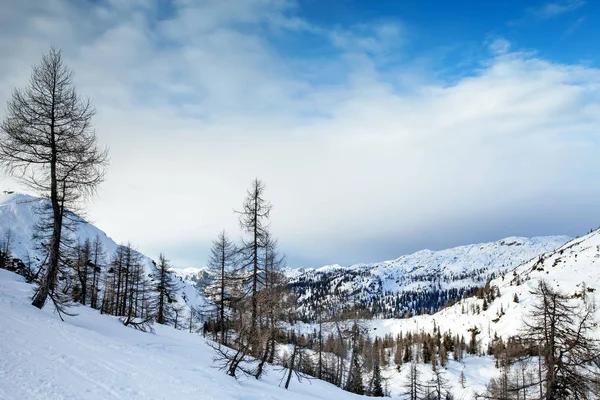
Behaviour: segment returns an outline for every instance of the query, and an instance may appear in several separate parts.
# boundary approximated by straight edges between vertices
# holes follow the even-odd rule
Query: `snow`
[[[300,293],[299,301],[301,308],[307,313],[311,312],[312,297],[314,293],[310,288],[311,284],[318,283],[325,291],[324,299],[326,304],[335,304],[341,300],[352,301],[357,300],[363,304],[382,303],[387,311],[386,316],[398,316],[407,311],[415,311],[412,304],[402,303],[403,309],[394,310],[395,296],[406,292],[419,293],[434,291],[438,292],[451,289],[466,290],[484,286],[488,280],[540,255],[557,249],[572,239],[566,236],[529,237],[509,237],[493,242],[467,245],[438,251],[423,250],[388,261],[369,264],[357,264],[345,267],[336,264],[315,268],[286,269],[285,273]]]
[[[353,399],[358,397],[323,381],[292,382],[288,391],[278,385],[283,372],[270,368],[265,379],[245,378],[237,381],[212,366],[213,351],[201,336],[157,325],[155,334],[144,333],[124,326],[114,317],[103,315],[88,307],[77,307],[77,317],[67,317],[64,323],[51,311],[51,306],[39,311],[30,305],[29,298],[32,288],[20,276],[0,269],[0,376],[0,399],[61,400],[75,399],[98,400],[121,399],[232,399],[249,400],[286,399],[293,400],[316,399]]]
[[[486,386],[492,378],[498,376],[498,371],[494,366],[494,359],[491,357],[480,357],[468,356],[461,363],[450,359],[446,368],[439,368],[444,377],[448,382],[451,393],[453,393],[456,399],[472,399],[474,393],[481,393],[485,391]],[[387,378],[392,398],[403,398],[402,394],[407,390],[403,387],[407,380],[410,368],[410,364],[403,364],[399,373],[395,368],[388,368],[382,372],[382,377]],[[430,364],[418,364],[417,367],[420,373],[420,382],[424,385],[434,377]],[[464,371],[465,379],[465,388],[462,388],[459,383],[460,374]]]
[[[100,314],[95,310],[82,306],[75,309],[78,315],[61,321],[48,307],[42,310],[31,307],[29,297],[33,289],[19,275],[0,269],[0,388],[0,399],[54,399],[58,400],[81,399],[91,400],[130,399],[224,399],[257,400],[278,399],[301,400],[310,399],[347,400],[361,398],[325,382],[317,380],[298,382],[293,380],[288,391],[279,386],[284,373],[277,368],[269,366],[264,379],[244,378],[237,381],[212,366],[213,351],[201,336],[155,324],[155,333],[145,333],[123,326],[117,318]],[[451,360],[444,372],[458,398],[470,398],[474,389],[481,391],[496,372],[491,357],[468,357],[461,363]],[[408,368],[405,364],[400,373],[392,366],[382,370],[393,398],[400,398]],[[429,365],[419,365],[423,380],[431,379],[432,373]],[[464,369],[467,380],[467,389],[459,388],[458,377]]]
[[[175,272],[180,276],[185,279],[191,279],[194,277],[196,277],[206,270],[206,268],[202,267],[189,267],[185,268],[174,268],[174,272]]]
[[[22,260],[26,260],[28,255],[35,262],[43,259],[41,255],[35,252],[32,237],[35,230],[35,225],[39,218],[36,208],[46,201],[33,196],[17,193],[0,195],[0,240],[4,240],[5,231],[10,228],[11,234],[11,253]],[[107,263],[118,248],[118,244],[104,232],[82,218],[76,225],[76,237],[81,241],[88,239],[93,242],[95,238],[99,237],[106,253]],[[176,274],[181,278],[182,298],[188,306],[196,308],[205,306],[208,300],[199,293],[193,280],[189,279],[192,275],[201,273],[201,268],[192,268]],[[140,253],[142,257],[142,262],[148,274],[155,273],[155,268],[152,259]]]
[[[39,198],[23,194],[14,193],[0,195],[0,234],[4,234],[9,227],[11,231],[11,252],[18,258],[25,259],[28,253],[33,257],[38,256],[32,252],[33,245],[32,238],[36,222],[39,220],[39,214],[36,213],[36,208],[46,201]],[[77,225],[77,230],[76,235],[81,240],[88,238],[93,241],[97,234],[99,236],[108,255],[113,254],[118,245],[102,231],[82,219]],[[151,264],[151,260],[146,257],[144,261]]]
[[[387,333],[395,337],[398,333],[419,332],[433,332],[435,326],[443,333],[450,331],[454,334],[464,335],[468,342],[470,335],[469,329],[476,327],[482,332],[477,336],[481,346],[484,350],[495,334],[504,339],[519,334],[523,326],[523,322],[532,303],[536,301],[532,293],[542,278],[554,287],[572,295],[586,293],[589,301],[594,301],[595,294],[600,290],[600,229],[585,236],[570,241],[554,250],[537,256],[521,264],[507,270],[500,276],[490,282],[491,286],[497,286],[501,295],[488,304],[487,310],[483,310],[483,300],[473,297],[465,299],[432,315],[424,315],[403,319],[375,319],[363,321],[372,337],[384,337]],[[445,377],[454,384],[453,389],[456,398],[472,398],[473,389],[481,393],[490,379],[498,374],[492,357],[481,357],[467,356],[461,364],[450,360]],[[392,394],[402,393],[401,385],[407,373],[407,366],[403,366],[400,374],[388,367],[383,375],[388,377]],[[292,327],[301,333],[311,333],[317,327],[313,324],[297,323]],[[430,365],[422,363],[419,367],[422,377],[426,380],[432,376]],[[457,385],[459,375],[463,367],[468,387],[464,390]],[[523,238],[506,238],[505,243],[512,243],[516,240],[523,242]],[[596,308],[596,321],[600,320],[600,308]],[[332,331],[334,327],[324,324],[325,331]],[[547,239],[535,238],[533,240],[544,243]],[[477,305],[481,308],[480,312],[472,311]],[[477,252],[473,245],[469,253]],[[513,301],[516,293],[519,302]],[[579,301],[575,298],[571,301]]]
[[[493,280],[490,284],[499,288],[501,295],[488,305],[488,309],[479,313],[470,311],[472,306],[483,307],[483,300],[472,297],[464,300],[435,314],[418,316],[406,319],[378,319],[367,321],[374,335],[381,336],[388,334],[396,335],[401,332],[420,331],[432,332],[434,325],[444,332],[450,330],[455,334],[464,335],[468,340],[469,336],[468,329],[476,327],[482,332],[478,337],[482,346],[486,346],[495,334],[504,339],[519,333],[523,325],[523,319],[527,316],[527,311],[535,300],[532,293],[542,278],[554,287],[571,295],[581,293],[585,291],[590,301],[594,301],[594,296],[600,289],[600,229],[583,237],[570,241],[556,250],[540,256],[507,271],[504,275]],[[596,313],[596,320],[600,320],[600,307]],[[514,302],[515,293],[519,302]]]

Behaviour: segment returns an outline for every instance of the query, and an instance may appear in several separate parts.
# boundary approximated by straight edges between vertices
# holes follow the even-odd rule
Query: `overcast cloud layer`
[[[439,248],[497,239],[511,235],[582,234],[600,224],[600,142],[600,70],[584,65],[563,65],[539,58],[534,51],[511,50],[511,44],[502,39],[480,38],[488,53],[474,62],[477,67],[451,79],[403,58],[402,50],[411,34],[400,21],[375,22],[352,27],[321,27],[300,18],[295,2],[284,0],[233,0],[156,2],[152,0],[83,2],[64,0],[0,0],[0,118],[12,88],[26,84],[31,67],[52,44],[63,49],[67,64],[75,70],[78,92],[91,97],[97,110],[95,123],[101,143],[110,146],[111,167],[97,200],[89,205],[89,218],[117,241],[130,241],[151,257],[163,251],[180,266],[204,265],[212,238],[223,228],[239,236],[234,208],[239,207],[254,176],[267,182],[267,196],[274,205],[272,228],[292,266],[377,261],[425,248]],[[320,52],[298,47],[298,40],[328,50]],[[4,179],[1,186],[18,190],[16,183]]]

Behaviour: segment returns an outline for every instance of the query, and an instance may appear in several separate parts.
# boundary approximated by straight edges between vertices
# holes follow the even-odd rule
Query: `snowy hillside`
[[[184,281],[189,283],[190,285],[194,285],[201,286],[203,282],[208,281],[209,277],[206,267],[189,267],[187,268],[174,268],[172,271]]]
[[[401,332],[416,331],[432,331],[435,326],[443,332],[450,330],[455,333],[468,337],[470,328],[477,328],[481,333],[478,338],[484,348],[495,334],[504,339],[519,332],[523,319],[534,299],[532,293],[542,278],[553,286],[576,298],[585,292],[592,300],[600,288],[600,229],[585,236],[570,241],[553,252],[547,253],[508,271],[492,281],[489,286],[496,287],[500,295],[484,307],[484,300],[474,297],[466,299],[433,315],[426,315],[405,319],[388,319],[370,321],[372,331],[379,335],[390,333],[395,335]],[[600,318],[600,311],[595,317]]]
[[[46,201],[26,194],[12,193],[0,195],[0,242],[4,243],[7,232],[10,232],[10,251],[13,256],[22,260],[30,260],[34,267],[40,263],[41,255],[35,250],[36,244],[32,239],[35,229],[35,225],[41,216],[35,210]],[[79,219],[76,228],[75,236],[82,242],[86,239],[92,241],[98,236],[109,260],[116,251],[118,244],[98,228],[83,219]],[[206,299],[198,293],[194,284],[182,278],[180,283],[186,304],[196,307],[206,304]],[[155,271],[153,260],[141,254],[143,264],[148,275]]]
[[[463,246],[439,251],[423,250],[394,260],[371,264],[360,264],[344,267],[337,265],[326,266],[316,269],[293,269],[288,271],[292,286],[300,296],[300,302],[306,318],[314,314],[314,304],[317,299],[331,306],[341,302],[357,304],[370,310],[376,317],[389,318],[397,318],[409,313],[413,315],[423,312],[430,313],[437,311],[446,304],[471,293],[475,288],[484,286],[489,279],[499,276],[502,272],[521,264],[546,252],[555,250],[571,238],[564,236],[533,237],[532,238],[512,237],[493,242]]]
[[[469,343],[473,332],[478,332],[476,338],[475,355],[488,353],[488,345],[492,344],[495,337],[501,338],[505,344],[509,338],[520,334],[524,326],[523,322],[534,303],[538,302],[534,295],[534,291],[542,278],[554,288],[563,291],[576,303],[585,298],[588,303],[593,302],[600,287],[600,229],[580,238],[572,240],[555,250],[536,257],[503,273],[495,279],[483,290],[478,290],[475,296],[460,300],[454,305],[447,307],[432,315],[422,315],[398,319],[368,319],[362,321],[366,331],[372,339],[424,336],[435,337],[439,335],[466,339]],[[481,357],[467,355],[458,363],[451,361],[442,370],[452,382],[456,382],[457,371],[461,368],[468,381],[465,390],[454,385],[453,392],[457,398],[472,398],[475,392],[481,393],[491,377],[498,376],[500,370],[494,367],[495,361],[489,354]],[[318,324],[296,323],[293,328],[298,332],[309,334],[319,329]],[[406,366],[402,366],[400,374],[393,370],[388,370],[389,381],[402,385],[402,377],[406,378]],[[423,381],[427,381],[431,375],[430,364],[419,364]],[[336,322],[324,322],[323,329],[327,335],[336,334]],[[596,321],[600,321],[600,309],[596,307]]]
[[[29,296],[33,288],[24,282],[22,277],[0,269],[0,380],[0,399],[12,400],[21,399],[99,400],[126,399],[241,399],[248,400],[287,399],[294,400],[317,399],[354,399],[359,397],[321,381],[299,383],[294,380],[287,391],[277,385],[283,373],[271,368],[266,378],[259,381],[253,378],[237,381],[212,366],[213,351],[201,336],[158,325],[154,334],[145,333],[126,327],[115,317],[100,315],[98,311],[85,307],[78,307],[76,317],[66,317],[66,322],[61,322],[49,307],[39,310],[30,305]]]
[[[41,311],[30,305],[29,296],[33,287],[25,283],[22,277],[0,269],[0,375],[0,399],[61,399],[111,400],[124,399],[232,399],[249,400],[288,399],[293,400],[326,399],[348,400],[362,398],[320,380],[291,381],[290,390],[284,390],[280,381],[284,373],[280,367],[268,367],[266,376],[261,379],[243,378],[238,381],[213,367],[213,351],[201,336],[156,324],[154,333],[145,333],[126,327],[115,317],[104,315],[88,307],[77,307],[77,317],[67,317],[63,323],[48,307]],[[450,361],[445,371],[456,398],[469,398],[474,390],[482,390],[489,379],[497,374],[490,357],[467,357],[461,362]],[[399,374],[394,366],[384,369],[388,389],[394,399],[404,392],[407,367]],[[432,376],[430,365],[423,364],[418,367],[425,380]],[[458,377],[463,371],[469,386],[464,390],[458,383]]]

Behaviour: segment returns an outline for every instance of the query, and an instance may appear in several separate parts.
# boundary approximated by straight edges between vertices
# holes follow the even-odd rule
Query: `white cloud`
[[[294,3],[275,0],[177,1],[168,20],[156,20],[156,4],[150,1],[126,2],[105,2],[78,9],[66,0],[12,2],[0,0],[7,24],[0,25],[0,104],[5,104],[10,88],[26,83],[30,67],[51,44],[63,47],[69,65],[75,70],[78,91],[93,98],[98,112],[95,122],[102,142],[111,146],[112,165],[98,201],[90,205],[90,217],[117,240],[131,240],[151,256],[163,251],[180,264],[201,264],[205,259],[191,259],[190,253],[207,253],[211,238],[223,227],[237,233],[237,223],[232,209],[240,205],[250,181],[257,176],[265,179],[273,205],[273,227],[285,252],[312,262],[355,261],[393,257],[417,245],[451,245],[467,236],[463,229],[479,232],[483,227],[498,235],[523,233],[511,231],[527,210],[592,213],[592,208],[573,209],[579,198],[598,196],[600,186],[588,177],[599,171],[597,130],[600,120],[600,70],[581,66],[556,64],[524,53],[509,52],[508,43],[495,41],[493,59],[483,60],[480,69],[452,85],[425,80],[408,93],[399,91],[378,71],[377,58],[388,49],[402,44],[402,29],[396,24],[378,24],[345,30],[327,31],[297,17]],[[310,34],[331,39],[345,54],[325,61],[284,56],[268,39],[270,34]],[[338,74],[337,83],[315,82],[319,74]],[[406,71],[400,67],[385,74],[403,76]],[[553,224],[554,233],[566,233]]]
[[[580,8],[586,4],[586,0],[558,0],[551,2],[547,3],[540,7],[536,9],[532,10],[535,16],[544,19],[556,17],[560,15],[574,11]]]
[[[340,49],[353,53],[358,53],[379,54],[395,50],[403,43],[402,33],[402,26],[397,22],[381,22],[373,24],[362,24],[354,26],[350,29],[335,29],[328,33],[333,44]]]
[[[509,52],[511,44],[508,40],[500,38],[494,40],[489,44],[489,48],[492,53],[498,55],[505,54]]]

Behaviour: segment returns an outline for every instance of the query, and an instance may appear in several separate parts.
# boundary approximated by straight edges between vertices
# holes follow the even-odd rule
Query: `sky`
[[[273,205],[270,227],[291,267],[382,261],[425,248],[436,249],[501,239],[508,236],[581,235],[600,225],[600,61],[598,54],[600,3],[582,0],[501,1],[252,0],[0,0],[0,119],[13,88],[26,86],[32,67],[51,46],[62,49],[65,61],[74,72],[78,94],[91,98],[97,112],[93,121],[101,144],[110,148],[111,167],[96,197],[87,204],[87,218],[118,242],[130,242],[151,258],[164,252],[178,268],[205,265],[212,241],[223,228],[236,240],[242,237],[234,210],[240,208],[251,181],[257,177],[266,182],[266,197]],[[0,188],[24,191],[12,178],[2,175]]]

